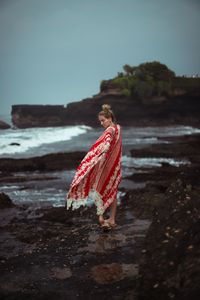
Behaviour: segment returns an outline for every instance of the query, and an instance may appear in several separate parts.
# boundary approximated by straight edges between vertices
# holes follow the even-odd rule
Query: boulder
[[[13,142],[8,145],[12,146],[20,146],[20,144],[15,142]]]
[[[10,208],[14,206],[14,205],[12,201],[7,194],[3,193],[0,193],[0,209],[6,208]]]

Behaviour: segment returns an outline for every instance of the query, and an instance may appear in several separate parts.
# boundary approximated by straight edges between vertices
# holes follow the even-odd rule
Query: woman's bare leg
[[[116,198],[110,206],[110,218],[108,220],[111,225],[114,225],[115,223],[116,214],[117,206],[117,200]]]
[[[99,218],[99,222],[102,226],[105,222],[105,224],[110,224],[111,226],[116,224],[115,221],[116,216],[117,204],[117,199],[115,199],[110,206],[110,215],[109,219],[106,219],[106,221],[103,217],[103,215],[100,215]]]

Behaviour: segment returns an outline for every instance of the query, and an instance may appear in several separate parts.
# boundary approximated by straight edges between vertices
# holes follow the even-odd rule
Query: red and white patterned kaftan
[[[81,162],[77,170],[69,190],[67,197],[67,210],[72,206],[73,210],[87,203],[88,198],[92,198],[97,207],[97,214],[101,216],[104,212],[116,198],[117,194],[118,186],[121,180],[121,160],[122,150],[121,131],[120,126],[116,124],[105,129],[104,133],[100,136]]]

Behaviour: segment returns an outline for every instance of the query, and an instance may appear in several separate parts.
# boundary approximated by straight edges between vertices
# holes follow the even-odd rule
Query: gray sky
[[[194,0],[49,0],[0,0],[0,114],[10,112],[12,104],[65,104],[98,94],[101,80],[111,78],[121,71],[124,64],[135,66],[144,62],[156,60],[164,63],[178,75],[200,73],[200,0]]]

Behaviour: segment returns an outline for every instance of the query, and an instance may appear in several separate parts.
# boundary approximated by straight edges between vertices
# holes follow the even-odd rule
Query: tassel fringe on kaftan
[[[119,124],[106,128],[103,134],[98,139],[83,159],[78,167],[68,193],[67,198],[67,208],[77,209],[82,205],[86,205],[89,198],[93,199],[96,206],[98,215],[102,215],[116,198],[117,194],[118,186],[121,180],[121,155],[122,149],[121,132]]]

